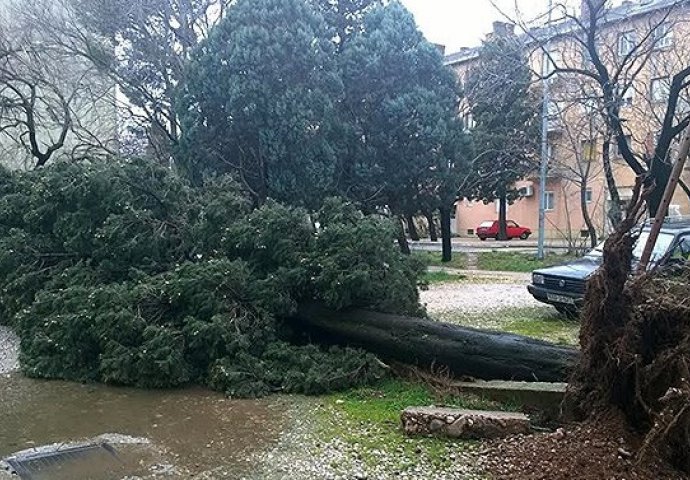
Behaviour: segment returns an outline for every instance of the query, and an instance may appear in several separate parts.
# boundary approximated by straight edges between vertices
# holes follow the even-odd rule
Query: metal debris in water
[[[121,463],[114,448],[107,443],[92,443],[64,446],[54,446],[22,451],[3,460],[11,468],[9,469],[23,480],[29,480],[89,478],[105,480],[118,477],[112,476],[121,470]]]

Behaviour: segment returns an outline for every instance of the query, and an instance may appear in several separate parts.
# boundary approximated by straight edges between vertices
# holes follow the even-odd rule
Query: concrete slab
[[[567,388],[567,383],[529,382],[501,381],[478,381],[468,382],[456,382],[451,385],[462,392],[471,393],[486,399],[515,404],[528,408],[542,410],[551,415],[557,414]]]
[[[457,409],[431,406],[432,407],[410,407],[404,410],[401,415],[401,421],[405,434],[412,436],[417,435],[433,435],[464,439],[483,439],[500,438],[511,435],[530,433],[530,422],[528,417],[521,413]]]

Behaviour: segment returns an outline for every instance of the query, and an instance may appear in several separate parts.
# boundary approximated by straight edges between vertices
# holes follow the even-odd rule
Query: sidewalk
[[[468,280],[486,280],[506,282],[509,283],[525,284],[530,282],[531,278],[531,273],[503,271],[495,271],[471,269],[459,269],[450,267],[436,266],[428,266],[428,272],[446,272],[452,274],[461,275],[465,276]]]
[[[489,239],[483,242],[477,238],[453,238],[451,241],[453,251],[465,252],[501,250],[508,249],[514,251],[536,252],[538,246],[536,239],[521,240],[517,239],[506,241],[498,241]],[[423,239],[418,241],[409,241],[410,248],[413,250],[424,251],[441,251],[441,241],[433,242],[428,239]],[[545,242],[545,247],[549,250],[560,250],[568,248],[568,244],[565,240],[559,239],[550,239]]]

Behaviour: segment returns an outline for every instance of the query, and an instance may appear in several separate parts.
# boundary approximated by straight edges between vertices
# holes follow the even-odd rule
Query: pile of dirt
[[[663,460],[647,455],[639,462],[637,454],[643,439],[629,431],[622,416],[610,415],[598,420],[591,420],[584,423],[567,425],[552,433],[515,436],[491,443],[480,461],[481,467],[496,480],[571,480],[684,480],[690,477],[672,468]]]

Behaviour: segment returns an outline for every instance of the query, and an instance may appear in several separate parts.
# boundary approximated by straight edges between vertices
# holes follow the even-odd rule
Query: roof
[[[628,0],[622,4],[609,10],[603,18],[604,25],[612,24],[676,6],[690,4],[690,0],[640,0],[636,1]],[[542,41],[571,33],[577,29],[576,23],[571,20],[562,20],[530,29],[529,34],[523,33],[518,37],[527,39],[527,43],[532,43],[534,38]],[[449,66],[478,58],[480,46],[469,48],[463,48],[458,51],[445,56],[444,63]]]

